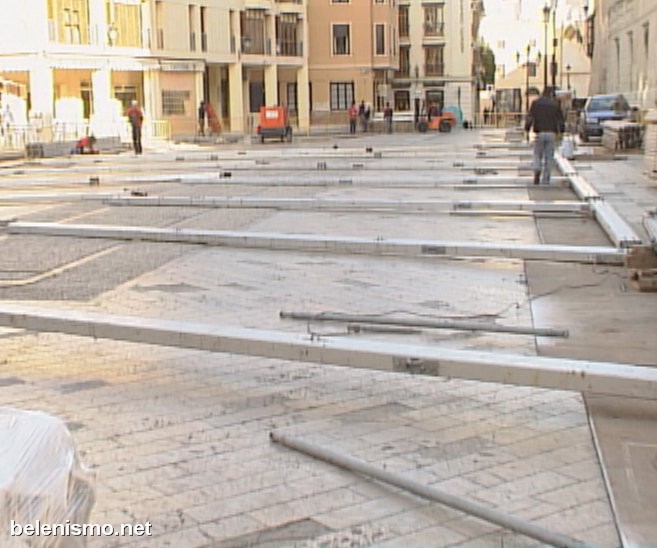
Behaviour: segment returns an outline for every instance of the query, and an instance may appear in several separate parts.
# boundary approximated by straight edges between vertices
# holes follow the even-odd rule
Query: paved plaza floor
[[[593,545],[648,545],[657,539],[654,462],[657,445],[654,403],[541,388],[384,372],[18,330],[0,330],[0,405],[50,412],[66,421],[84,463],[96,473],[96,501],[90,519],[94,523],[152,523],[152,537],[89,538],[88,546],[380,546],[538,546],[541,542],[271,443],[269,433],[275,430],[307,440]],[[5,302],[297,333],[459,349],[599,360],[655,366],[657,297],[635,291],[624,267],[484,258],[411,258],[246,249],[237,247],[9,234],[0,233],[0,298]],[[307,198],[351,200],[577,200],[567,187],[534,188],[525,184],[485,185],[486,177],[518,179],[518,168],[529,164],[528,151],[495,152],[504,141],[502,132],[457,131],[451,134],[346,136],[300,139],[291,145],[242,143],[212,147],[160,145],[138,158],[128,155],[64,158],[6,165],[0,173],[0,197],[0,220],[247,231],[269,233],[540,244],[610,245],[600,225],[586,215],[371,211],[346,211],[110,205],[81,195]],[[379,315],[383,318],[489,320],[509,326],[560,327],[571,331],[568,339],[474,331],[365,328],[355,331],[343,324],[280,319],[281,310]],[[642,178],[640,158],[631,157],[623,162],[582,163],[580,172],[610,200],[644,239],[639,218],[648,204],[657,204],[657,183]],[[27,198],[57,192],[57,200]],[[485,159],[475,145],[492,145]]]

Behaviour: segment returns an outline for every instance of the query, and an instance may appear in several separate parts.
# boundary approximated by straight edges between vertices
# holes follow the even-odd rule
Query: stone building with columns
[[[164,121],[172,134],[193,134],[196,130],[197,107],[201,100],[210,101],[225,131],[237,132],[250,131],[254,115],[261,105],[287,104],[300,129],[308,129],[310,108],[309,101],[306,0],[23,0],[4,4],[0,24],[0,76],[20,91],[13,103],[24,109],[15,116],[37,123],[46,132],[77,124],[98,136],[115,135],[122,124],[126,107],[134,98],[142,104],[148,122]]]
[[[643,109],[655,108],[657,104],[657,39],[657,2],[653,0],[588,0],[586,4],[587,12],[586,38],[588,55],[592,58],[592,66],[590,94],[604,94],[621,93],[625,95],[631,105]]]

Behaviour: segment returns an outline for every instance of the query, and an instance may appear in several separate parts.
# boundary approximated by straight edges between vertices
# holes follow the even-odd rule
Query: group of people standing
[[[354,100],[348,110],[350,133],[355,135],[358,123],[359,123],[363,132],[368,132],[371,115],[371,109],[369,104],[365,104],[363,100],[358,106]],[[384,122],[386,125],[386,130],[388,133],[392,133],[392,126],[393,110],[389,102],[387,102],[383,114]]]

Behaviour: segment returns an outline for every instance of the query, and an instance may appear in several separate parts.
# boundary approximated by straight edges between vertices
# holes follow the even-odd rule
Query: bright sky
[[[537,51],[544,53],[544,26],[542,9],[549,0],[484,0],[485,16],[480,27],[480,34],[495,52],[497,64],[505,64],[507,72],[516,66],[516,52],[521,51],[521,63],[524,62],[527,43],[532,44],[530,58],[535,58]],[[583,7],[584,0],[557,0],[557,23],[582,20],[584,16]]]

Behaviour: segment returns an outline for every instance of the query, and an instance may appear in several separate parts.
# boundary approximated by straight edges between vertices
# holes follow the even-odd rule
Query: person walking
[[[364,100],[362,100],[358,108],[358,117],[361,127],[362,131],[366,131],[365,126],[365,104]]]
[[[558,135],[564,132],[565,128],[563,115],[559,105],[552,97],[551,88],[546,87],[541,96],[533,102],[527,115],[524,129],[527,133],[533,128],[535,135],[532,167],[534,174],[534,184],[549,184],[554,155],[555,145]]]
[[[389,102],[386,103],[383,114],[383,118],[386,126],[387,133],[392,133],[393,111],[392,107],[391,107]]]
[[[352,101],[351,105],[348,111],[349,121],[349,126],[350,134],[356,134],[356,127],[359,114],[359,110],[357,106],[355,101]]]
[[[129,120],[132,130],[132,136],[134,151],[136,155],[142,154],[142,146],[141,139],[142,135],[143,113],[136,100],[132,100],[131,105],[127,112],[127,116]]]
[[[201,101],[198,108],[198,131],[200,136],[204,136],[205,132],[206,108],[205,101]]]

